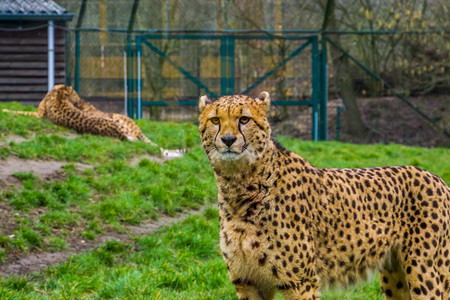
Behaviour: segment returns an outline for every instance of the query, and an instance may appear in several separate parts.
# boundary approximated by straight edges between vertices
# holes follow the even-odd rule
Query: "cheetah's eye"
[[[240,118],[239,121],[241,124],[247,124],[250,120],[250,118],[245,116],[244,116]]]
[[[214,117],[209,120],[215,125],[219,124],[220,123],[220,119],[218,117]]]

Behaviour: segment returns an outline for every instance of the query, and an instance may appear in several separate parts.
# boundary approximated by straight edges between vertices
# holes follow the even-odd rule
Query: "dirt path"
[[[0,141],[0,147],[4,147],[8,145],[10,142],[19,143],[26,141],[34,137],[34,136],[27,138],[17,135],[9,135],[4,138],[4,140]]]
[[[79,240],[69,245],[67,250],[58,252],[50,252],[34,253],[18,257],[14,262],[0,266],[0,275],[7,276],[14,274],[27,274],[33,272],[42,270],[51,265],[67,261],[70,256],[90,250],[108,241],[114,240],[124,242],[130,241],[133,236],[145,235],[153,232],[161,228],[182,220],[192,215],[197,215],[202,213],[203,209],[199,210],[191,210],[181,213],[174,217],[168,216],[161,216],[158,220],[141,224],[138,226],[128,226],[127,228],[129,232],[125,234],[112,233],[112,232],[98,237],[93,241]]]
[[[66,162],[54,161],[45,161],[41,160],[37,161],[33,160],[24,160],[14,156],[10,156],[5,160],[0,160],[0,188],[15,184],[22,184],[13,174],[19,172],[31,172],[38,177],[45,181],[56,180],[64,180],[65,174],[62,168],[67,164]],[[80,172],[87,168],[93,168],[93,166],[80,163],[74,163],[75,166]]]

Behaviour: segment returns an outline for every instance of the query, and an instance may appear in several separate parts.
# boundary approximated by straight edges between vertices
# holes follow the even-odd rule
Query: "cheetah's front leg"
[[[272,300],[274,296],[275,292],[275,289],[271,290],[263,290],[259,289],[256,287],[251,285],[241,284],[235,284],[235,286],[237,294],[239,300]]]
[[[239,279],[231,280],[236,289],[237,295],[239,300],[272,300],[275,294],[275,288],[271,288],[267,287],[266,288],[258,287],[252,282],[254,281]]]
[[[320,299],[320,293],[318,285],[308,282],[303,282],[303,283],[296,286],[292,288],[292,287],[281,289],[280,290],[285,300],[316,300]]]

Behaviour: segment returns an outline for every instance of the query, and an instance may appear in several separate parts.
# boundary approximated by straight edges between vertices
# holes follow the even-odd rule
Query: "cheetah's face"
[[[199,119],[199,128],[204,149],[213,166],[223,167],[224,163],[241,169],[255,162],[266,150],[270,137],[270,128],[267,120],[266,113],[270,105],[270,97],[267,92],[263,92],[255,99],[242,95],[225,96],[212,103],[207,96],[201,97],[199,103],[200,114]]]

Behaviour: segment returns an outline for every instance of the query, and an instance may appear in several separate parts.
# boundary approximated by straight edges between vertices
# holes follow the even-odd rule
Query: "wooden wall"
[[[48,87],[47,71],[48,63],[48,45],[47,26],[33,30],[13,31],[9,30],[5,31],[0,30],[0,101],[39,101],[46,95]],[[55,27],[55,84],[65,83],[65,30]],[[18,24],[25,28],[37,27],[40,25],[46,25],[48,22],[34,22],[20,23],[8,22],[0,22],[0,28],[17,28]],[[55,25],[63,25],[56,22]]]

